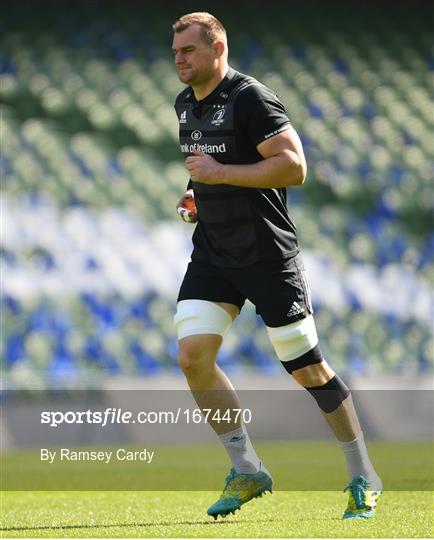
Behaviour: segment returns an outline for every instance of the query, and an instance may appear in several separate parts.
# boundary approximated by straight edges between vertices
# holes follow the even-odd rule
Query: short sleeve
[[[237,100],[237,112],[246,130],[249,137],[256,146],[267,139],[287,129],[290,124],[285,108],[276,94],[264,86],[255,84],[248,87],[240,94]]]

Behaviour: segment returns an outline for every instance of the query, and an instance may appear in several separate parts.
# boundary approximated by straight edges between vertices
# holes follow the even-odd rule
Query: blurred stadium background
[[[296,222],[309,274],[322,348],[330,363],[345,376],[407,375],[432,377],[432,296],[434,232],[432,217],[433,135],[431,16],[429,2],[360,4],[328,2],[270,3],[266,10],[257,2],[241,3],[168,2],[152,7],[146,2],[76,2],[60,7],[58,2],[19,1],[3,10],[0,26],[0,79],[2,215],[2,388],[89,386],[117,377],[183,376],[176,364],[176,340],[172,322],[177,290],[189,257],[192,228],[179,220],[174,207],[188,180],[178,147],[173,100],[182,87],[177,78],[171,51],[171,24],[184,12],[207,9],[220,18],[228,29],[231,66],[254,76],[278,92],[303,142],[309,167],[306,185],[288,190],[290,212]],[[283,373],[252,306],[247,305],[224,345],[219,362],[229,374],[262,376]]]

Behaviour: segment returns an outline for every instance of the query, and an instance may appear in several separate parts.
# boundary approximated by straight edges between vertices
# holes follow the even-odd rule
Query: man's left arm
[[[302,184],[306,176],[307,166],[301,142],[295,130],[289,124],[286,130],[273,136],[257,145],[257,150],[264,159],[256,163],[241,165],[222,164],[218,162],[211,156],[195,150],[194,155],[187,158],[185,163],[193,181],[212,185],[217,184],[227,184],[236,186],[266,189],[279,188]]]

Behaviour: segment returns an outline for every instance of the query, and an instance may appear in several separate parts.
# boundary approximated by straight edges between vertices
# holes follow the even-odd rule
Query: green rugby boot
[[[373,518],[375,515],[375,510],[379,496],[381,495],[382,491],[373,491],[369,490],[370,485],[366,479],[362,476],[357,476],[344,490],[344,492],[349,491],[349,500],[347,508],[343,515],[343,519],[364,519]]]
[[[208,509],[207,513],[215,519],[220,515],[224,517],[229,514],[233,514],[244,504],[257,497],[261,497],[266,491],[272,492],[273,482],[272,478],[266,470],[261,467],[257,473],[237,473],[233,467],[226,479],[226,484],[219,500]]]

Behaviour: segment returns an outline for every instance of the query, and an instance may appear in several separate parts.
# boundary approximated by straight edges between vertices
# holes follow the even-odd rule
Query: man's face
[[[182,32],[174,34],[172,49],[175,56],[175,63],[177,67],[180,81],[186,84],[194,86],[198,86],[205,83],[213,76],[216,66],[216,52],[215,47],[205,42],[202,36],[200,25],[192,25]]]

